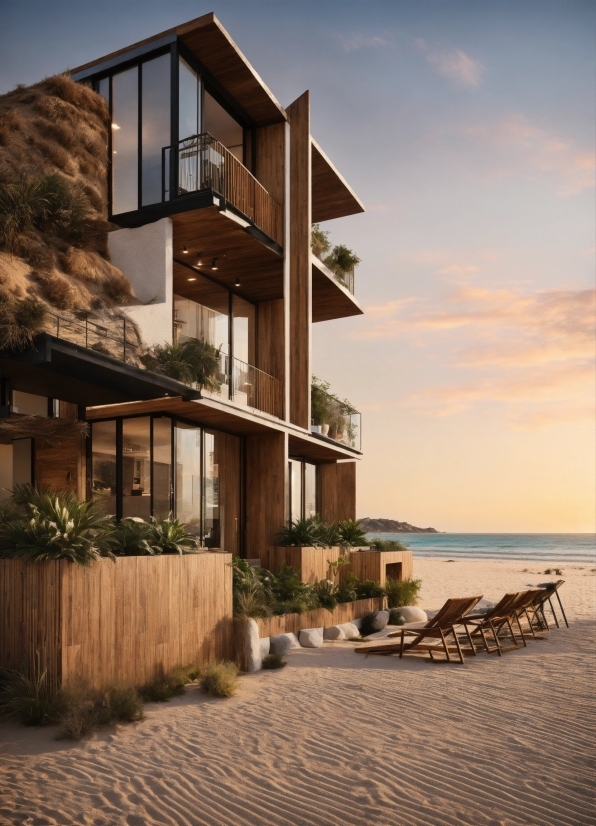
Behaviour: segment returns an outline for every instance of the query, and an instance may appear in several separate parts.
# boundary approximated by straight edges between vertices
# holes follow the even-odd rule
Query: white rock
[[[260,655],[262,659],[270,653],[270,638],[269,637],[265,638],[260,638]]]
[[[402,616],[406,623],[419,622],[426,622],[428,618],[426,612],[420,608],[413,606],[404,606],[399,608],[400,614]]]
[[[388,623],[389,619],[389,612],[381,610],[376,612],[374,617],[372,621],[372,626],[375,631],[380,631],[384,629]]]
[[[323,635],[324,629],[322,628],[301,629],[299,636],[299,642],[302,647],[313,648],[323,647]]]
[[[343,640],[347,638],[344,631],[340,625],[333,625],[335,626],[328,627],[324,629],[323,636],[325,640]]]
[[[360,636],[360,632],[358,627],[355,623],[351,622],[347,622],[337,626],[344,632],[346,640],[347,639],[355,638]]]
[[[247,621],[246,626],[245,649],[247,670],[250,674],[261,669],[262,664],[261,641],[259,637],[259,628],[257,622],[252,618]]]
[[[270,638],[270,653],[276,655],[283,657],[286,654],[293,648],[299,648],[300,644],[296,635],[292,633],[284,633],[286,634],[275,635]]]

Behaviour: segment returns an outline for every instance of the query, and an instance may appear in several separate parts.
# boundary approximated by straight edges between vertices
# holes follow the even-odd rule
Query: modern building
[[[362,313],[354,294],[354,274],[332,272],[311,251],[312,224],[362,212],[363,205],[311,135],[309,92],[282,108],[214,15],[209,14],[72,70],[72,79],[92,87],[109,105],[111,123],[108,153],[109,221],[116,227],[107,235],[111,260],[127,276],[140,303],[123,309],[149,348],[195,341],[207,364],[205,383],[192,386],[139,365],[125,324],[107,352],[89,342],[102,335],[101,325],[88,322],[75,340],[60,322],[26,351],[1,353],[2,412],[13,420],[23,414],[50,420],[38,432],[58,433],[51,420],[84,420],[90,424],[87,438],[73,432],[53,444],[21,429],[0,445],[0,488],[22,480],[70,488],[99,501],[120,518],[175,514],[208,546],[253,559],[273,544],[276,531],[285,521],[318,513],[327,521],[356,517],[356,464],[361,455],[361,420],[355,410],[338,402],[326,421],[313,422],[311,411],[311,325]]]

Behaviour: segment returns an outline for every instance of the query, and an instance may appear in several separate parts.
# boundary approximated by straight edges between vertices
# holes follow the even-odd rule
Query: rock
[[[323,635],[324,629],[322,628],[301,629],[299,636],[299,642],[302,647],[313,648],[323,647]]]
[[[285,655],[293,648],[299,648],[300,644],[296,635],[292,633],[284,633],[286,634],[275,635],[270,638],[270,649],[269,653],[283,657]]]
[[[351,624],[355,626],[358,630],[360,629],[362,624],[362,619],[360,618],[358,618],[353,620],[348,624]]]
[[[388,623],[389,619],[389,612],[382,610],[374,613],[374,616],[371,623],[372,627],[375,632],[380,631],[384,629]]]
[[[270,653],[270,638],[269,637],[265,638],[260,638],[260,654],[262,659]]]
[[[326,640],[341,640],[346,639],[346,635],[344,631],[340,625],[335,625],[324,629],[323,638]]]
[[[420,608],[413,606],[404,606],[399,608],[400,614],[406,623],[419,622],[426,622],[428,618],[426,612]]]
[[[245,632],[245,648],[247,672],[252,673],[261,669],[262,665],[261,642],[259,635],[259,627],[256,621],[252,618],[247,620]]]
[[[355,623],[351,622],[347,622],[337,626],[342,630],[345,635],[345,638],[348,639],[356,638],[360,636],[360,632],[358,627]]]

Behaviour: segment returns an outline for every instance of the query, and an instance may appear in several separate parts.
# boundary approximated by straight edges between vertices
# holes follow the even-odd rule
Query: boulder
[[[344,631],[340,625],[335,625],[324,629],[323,638],[326,640],[341,640],[346,639],[346,635]]]
[[[351,639],[356,638],[360,636],[360,632],[358,626],[353,622],[347,622],[336,626],[341,629],[345,635],[345,639]]]
[[[300,644],[296,635],[292,633],[284,633],[286,634],[275,635],[270,638],[270,649],[269,653],[283,657],[293,648],[299,648]]]
[[[428,618],[425,611],[415,606],[404,606],[399,608],[400,614],[406,623],[421,622],[426,622]]]
[[[356,618],[358,619],[353,619],[350,624],[354,625],[358,630],[361,628],[362,624],[362,619],[360,618]]]
[[[299,636],[299,642],[302,647],[313,648],[318,648],[323,646],[323,635],[324,629],[322,628],[301,629]]]
[[[389,619],[389,612],[382,610],[375,613],[371,623],[373,629],[376,632],[380,631],[384,629],[388,623]]]
[[[265,638],[260,638],[260,654],[262,659],[270,653],[270,638],[269,637]]]
[[[261,642],[259,636],[259,627],[256,621],[252,618],[247,620],[245,630],[245,652],[247,672],[252,673],[261,669],[262,665]]]

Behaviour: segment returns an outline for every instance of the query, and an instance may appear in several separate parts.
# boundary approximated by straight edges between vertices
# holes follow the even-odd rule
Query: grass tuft
[[[238,668],[233,662],[221,662],[207,666],[201,670],[200,685],[201,690],[205,693],[215,697],[230,697],[235,695],[238,685]]]
[[[286,666],[287,662],[279,655],[275,654],[269,654],[263,658],[262,663],[262,668],[274,670],[275,669],[280,669]]]
[[[387,595],[388,605],[389,609],[410,605],[416,605],[418,594],[422,584],[422,581],[418,579],[397,580],[388,578],[385,584],[385,591]]]

